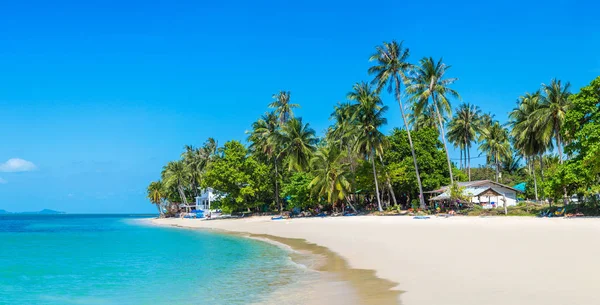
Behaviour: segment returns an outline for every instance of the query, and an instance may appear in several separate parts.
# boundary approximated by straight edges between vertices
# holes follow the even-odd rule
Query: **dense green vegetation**
[[[400,43],[393,41],[376,47],[370,60],[373,64],[368,71],[373,80],[354,84],[347,96],[347,101],[336,105],[330,116],[332,124],[324,134],[318,134],[293,111],[301,105],[292,103],[292,92],[284,91],[274,95],[266,113],[255,121],[247,133],[247,143],[229,141],[220,146],[211,138],[199,149],[187,145],[180,159],[164,165],[160,181],[151,182],[148,188],[148,197],[153,204],[167,206],[170,213],[177,213],[179,203],[190,203],[202,188],[210,187],[224,195],[215,205],[229,212],[280,212],[297,207],[306,210],[371,210],[427,208],[426,192],[457,181],[488,179],[511,185],[527,182],[524,197],[535,203],[509,208],[509,214],[527,214],[540,211],[542,201],[551,205],[557,202],[567,203],[573,194],[590,204],[594,206],[600,187],[600,84],[600,77],[576,93],[571,95],[569,84],[556,80],[518,98],[516,106],[509,114],[509,122],[504,125],[472,103],[460,103],[452,113],[451,101],[460,101],[459,93],[450,87],[458,79],[446,77],[451,67],[440,60],[425,58],[414,65],[408,61],[409,51]],[[380,95],[385,88],[400,106],[404,128],[395,128],[388,134],[382,133],[382,127],[387,124],[386,113],[388,109]],[[448,143],[460,150],[460,159],[452,160],[448,153]],[[471,159],[485,157],[485,164],[472,169]],[[478,214],[476,207],[469,213]]]

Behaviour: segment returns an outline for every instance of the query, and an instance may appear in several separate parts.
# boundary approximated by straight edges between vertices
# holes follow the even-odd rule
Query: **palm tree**
[[[448,87],[458,79],[454,78],[444,79],[445,73],[451,66],[444,64],[441,58],[437,63],[430,57],[424,58],[420,61],[420,65],[416,67],[415,74],[411,76],[410,83],[407,87],[406,92],[411,95],[411,99],[415,104],[413,115],[418,115],[432,105],[438,120],[440,133],[446,154],[450,176],[451,184],[454,183],[452,171],[452,166],[447,147],[444,128],[443,119],[443,114],[450,114],[451,108],[448,98],[451,97],[459,98],[459,94],[453,89]]]
[[[291,93],[290,91],[281,91],[277,94],[273,95],[274,101],[268,106],[275,109],[275,113],[280,121],[280,126],[282,126],[289,120],[294,117],[292,108],[299,108],[299,104],[290,103],[290,99]]]
[[[482,143],[479,147],[480,151],[484,152],[487,154],[489,162],[494,162],[496,173],[495,179],[497,183],[499,179],[499,171],[501,162],[506,158],[510,157],[511,153],[508,132],[500,123],[496,121],[490,127],[483,130],[480,139]]]
[[[381,203],[375,163],[376,158],[383,155],[383,149],[386,139],[379,129],[381,126],[387,124],[387,119],[382,116],[388,108],[384,105],[379,97],[371,88],[368,84],[363,82],[355,84],[352,91],[348,95],[348,99],[355,102],[355,112],[357,123],[357,136],[355,146],[355,151],[362,155],[372,163],[374,179],[379,211],[383,211]]]
[[[163,183],[159,180],[160,181],[154,181],[150,183],[147,189],[147,197],[153,205],[154,203],[159,211],[159,215],[163,216],[163,212],[160,205],[166,197],[166,192],[165,192]]]
[[[540,106],[535,116],[538,121],[542,139],[549,139],[554,138],[556,143],[559,155],[559,161],[561,165],[563,163],[563,159],[561,130],[564,123],[566,112],[570,109],[571,104],[568,98],[570,94],[569,89],[571,84],[568,82],[563,86],[560,80],[553,79],[549,85],[542,84],[542,90],[543,94]]]
[[[411,114],[408,117],[408,122],[411,127],[413,131],[417,131],[425,129],[431,129],[436,130],[439,134],[439,125],[437,117],[436,119],[435,111],[432,106],[422,110],[419,115],[415,115],[415,111],[414,110],[416,105],[412,104],[410,107]],[[445,126],[447,121],[447,117],[442,117],[443,122]]]
[[[175,188],[178,192],[182,201],[187,208],[188,204],[184,189],[184,186],[187,181],[190,181],[190,173],[188,168],[185,164],[183,160],[178,161],[172,161],[168,163],[163,169],[162,173],[161,173],[163,181],[166,187],[171,188]]]
[[[570,109],[571,105],[569,98],[570,92],[569,93],[570,83],[568,82],[563,86],[560,80],[552,79],[550,85],[542,84],[542,101],[540,107],[537,111],[536,118],[539,124],[542,139],[550,143],[553,137],[555,140],[559,156],[559,163],[563,164],[563,154],[562,149],[563,143],[561,135],[561,132],[565,119],[566,112]],[[568,204],[568,196],[566,186],[563,187],[564,192],[563,197],[564,205]]]
[[[401,81],[406,82],[407,78],[406,73],[412,69],[412,65],[407,62],[410,53],[408,49],[404,49],[401,42],[392,41],[392,42],[385,42],[380,46],[376,46],[376,52],[368,59],[376,63],[367,71],[375,76],[371,83],[375,85],[377,94],[386,86],[389,93],[393,91],[399,106],[407,134],[415,168],[416,176],[419,188],[419,198],[421,208],[425,209],[425,204],[421,180],[416,156],[409,126],[401,99]]]
[[[279,162],[278,155],[281,150],[280,146],[277,140],[279,129],[279,124],[277,116],[274,112],[269,112],[265,114],[257,121],[252,124],[252,130],[247,140],[250,142],[250,151],[259,157],[264,156],[268,162],[273,162],[275,174],[275,203],[279,208],[281,214],[282,212],[282,204],[279,197],[279,186],[278,182],[279,178],[278,165]]]
[[[528,93],[518,99],[517,103],[517,107],[512,110],[509,115],[511,128],[511,135],[513,139],[514,145],[521,155],[525,156],[526,161],[531,168],[530,172],[533,176],[535,196],[536,201],[539,201],[537,182],[534,163],[532,164],[536,157],[544,152],[547,148],[543,141],[539,135],[538,124],[535,115],[540,107],[540,92]]]
[[[304,125],[301,118],[292,118],[282,127],[281,132],[277,134],[276,141],[281,145],[282,149],[279,155],[288,157],[288,171],[294,169],[298,171],[303,171],[309,167],[309,163],[313,153],[316,149],[316,145],[318,141],[315,135],[315,131],[307,124]]]
[[[481,131],[480,125],[481,110],[477,106],[467,103],[468,104],[463,103],[459,107],[449,125],[448,136],[448,140],[452,142],[461,149],[461,159],[464,154],[466,167],[467,167],[469,181],[471,181],[470,150],[472,143],[477,141],[477,136]]]
[[[311,167],[315,176],[309,185],[313,192],[321,196],[326,198],[327,202],[335,206],[337,202],[345,200],[356,213],[356,210],[350,201],[347,196],[351,191],[351,185],[347,178],[350,171],[349,163],[344,162],[346,156],[344,152],[340,149],[338,145],[327,145],[319,148],[311,159]]]

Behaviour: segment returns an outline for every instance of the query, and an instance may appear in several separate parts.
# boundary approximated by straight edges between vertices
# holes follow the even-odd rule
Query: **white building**
[[[221,197],[211,188],[201,189],[201,194],[195,198],[196,202],[195,203],[195,210],[209,211],[211,207],[211,202],[213,202],[219,199]]]
[[[485,208],[503,207],[506,202],[506,206],[513,206],[517,205],[517,193],[520,193],[521,191],[506,185],[501,184],[490,180],[477,180],[479,181],[462,182],[458,182],[459,186],[463,188],[463,194],[470,199],[472,203],[476,203],[481,205]],[[429,199],[431,201],[441,201],[450,199],[449,186],[445,186],[430,193],[440,194]]]

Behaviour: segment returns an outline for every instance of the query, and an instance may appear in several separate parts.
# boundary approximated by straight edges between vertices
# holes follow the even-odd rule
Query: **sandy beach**
[[[302,239],[328,249],[342,257],[350,267],[364,271],[372,270],[378,278],[393,282],[389,287],[403,292],[396,296],[400,305],[457,305],[534,304],[547,305],[580,304],[600,304],[600,295],[595,291],[600,278],[600,242],[598,238],[600,231],[600,219],[549,219],[518,217],[479,218],[471,217],[435,218],[420,220],[404,217],[357,216],[330,218],[307,218],[273,221],[268,217],[255,217],[244,219],[205,221],[190,219],[154,219],[154,224],[198,228],[213,229],[285,238]]]

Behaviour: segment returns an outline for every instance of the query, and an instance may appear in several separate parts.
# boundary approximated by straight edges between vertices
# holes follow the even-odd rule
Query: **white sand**
[[[587,304],[600,304],[600,292],[596,289],[600,281],[600,219],[550,219],[515,217],[481,218],[471,217],[437,218],[418,220],[406,217],[355,216],[357,217],[313,218],[273,221],[266,217],[230,220],[204,221],[189,219],[156,219],[157,224],[220,229],[229,231],[271,235],[289,238],[301,238],[328,248],[345,258],[352,268],[369,269],[375,270],[378,277],[390,280],[398,284],[397,289],[404,291],[400,298],[403,305],[475,305],[538,304],[542,305]]]

